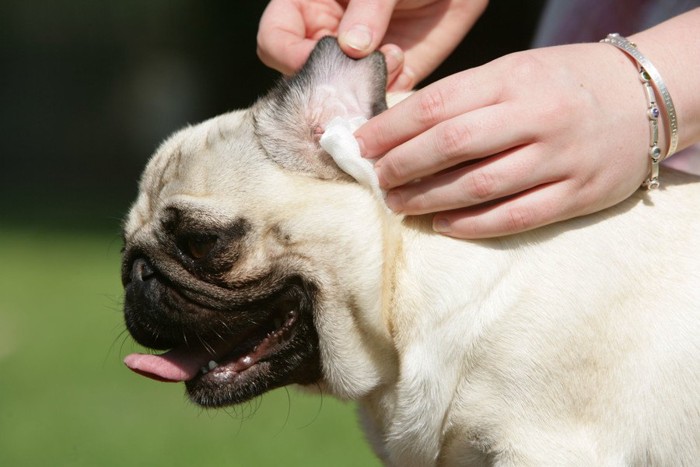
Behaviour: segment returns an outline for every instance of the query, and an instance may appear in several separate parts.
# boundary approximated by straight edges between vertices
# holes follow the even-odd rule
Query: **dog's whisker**
[[[201,335],[197,334],[196,335],[196,336],[199,341],[202,345],[202,346],[210,355],[215,356],[216,352],[213,347],[207,342],[205,340]]]
[[[218,332],[216,328],[209,326],[210,332],[217,337],[220,341],[225,342],[226,340],[222,334]],[[225,323],[221,320],[219,320],[220,325]]]
[[[186,329],[182,329],[182,333],[183,341],[186,347],[190,347],[190,346],[188,339],[187,334],[185,330]]]
[[[229,325],[223,320],[219,320],[219,322],[223,328],[225,328],[227,334],[232,334],[232,331]]]

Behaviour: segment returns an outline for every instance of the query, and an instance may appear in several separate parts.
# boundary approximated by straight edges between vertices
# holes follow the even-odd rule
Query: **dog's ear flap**
[[[320,40],[301,71],[289,79],[283,80],[267,95],[258,101],[253,108],[256,134],[263,148],[271,159],[287,169],[308,173],[324,179],[345,176],[320,146],[318,141],[326,126],[334,117],[352,118],[357,117],[369,118],[385,110],[386,68],[383,55],[379,51],[357,61],[343,54],[335,38],[327,37]]]

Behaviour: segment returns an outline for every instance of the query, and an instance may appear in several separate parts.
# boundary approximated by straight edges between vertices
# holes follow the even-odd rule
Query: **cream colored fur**
[[[369,190],[347,180],[324,180],[285,170],[265,157],[252,133],[249,110],[224,115],[178,133],[161,147],[143,176],[140,195],[126,223],[126,236],[130,241],[153,242],[164,207],[174,204],[204,210],[221,219],[245,218],[252,223],[251,235],[246,239],[246,254],[230,273],[230,277],[256,277],[280,262],[320,285],[320,299],[315,315],[322,353],[323,378],[321,390],[360,403],[362,424],[377,454],[389,465],[607,466],[696,465],[700,459],[700,185],[698,179],[673,172],[662,172],[662,190],[641,191],[611,210],[514,236],[484,241],[458,241],[433,233],[426,218],[403,219],[387,212]]]

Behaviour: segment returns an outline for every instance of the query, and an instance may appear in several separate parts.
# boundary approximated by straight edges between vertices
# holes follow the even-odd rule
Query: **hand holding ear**
[[[444,234],[462,238],[481,238],[511,234],[608,208],[630,196],[650,174],[648,100],[640,80],[638,66],[625,54],[608,44],[588,43],[536,49],[512,54],[433,83],[363,125],[354,133],[366,157],[381,157],[375,166],[382,187],[389,190],[387,201],[391,208],[409,215],[433,213],[433,227]],[[700,7],[629,37],[660,71],[671,94],[677,111],[678,151],[700,142],[700,101],[698,94],[700,71],[698,29],[700,22]],[[659,128],[659,147],[668,148],[668,131],[662,123]]]
[[[514,233],[599,210],[622,201],[636,191],[649,172],[648,125],[643,91],[636,69],[626,56],[609,45],[593,43],[538,49],[506,56],[485,65],[450,76],[418,91],[387,111],[373,118],[355,132],[366,157],[381,157],[375,165],[382,188],[389,190],[386,203],[394,210],[409,215],[434,213],[433,228],[448,235],[464,238],[490,237]]]
[[[409,90],[434,70],[459,43],[486,6],[487,0],[352,0],[346,1],[324,0],[271,0],[261,19],[258,34],[258,55],[265,64],[286,74],[292,74],[302,66],[317,41],[325,35],[337,36],[342,49],[348,55],[354,58],[361,58],[376,50],[383,52],[386,58],[389,75],[388,88],[395,91]]]

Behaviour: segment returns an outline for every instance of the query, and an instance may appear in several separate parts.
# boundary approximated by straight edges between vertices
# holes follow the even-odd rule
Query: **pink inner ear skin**
[[[322,134],[325,129],[326,124],[336,117],[347,119],[361,116],[366,118],[370,117],[362,111],[360,102],[361,96],[357,95],[350,89],[345,89],[335,83],[329,83],[320,85],[314,89],[310,97],[307,113],[311,117],[309,121],[314,122],[315,126],[314,131],[319,126]]]
[[[267,95],[259,100],[254,107],[255,134],[270,159],[286,169],[311,174],[322,179],[337,179],[342,171],[328,159],[319,145],[320,136],[326,131],[328,123],[336,117],[349,120],[359,117],[367,119],[386,109],[386,68],[383,55],[377,52],[359,60],[352,59],[345,55],[334,38],[327,37],[320,40],[301,71],[291,78],[282,81]]]
[[[318,142],[325,131],[325,125],[318,124],[313,127],[313,129],[312,133],[315,142]]]

